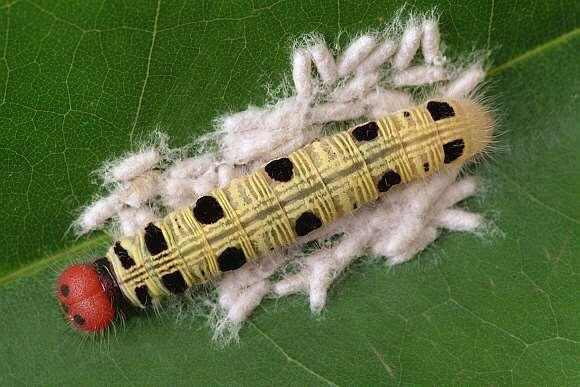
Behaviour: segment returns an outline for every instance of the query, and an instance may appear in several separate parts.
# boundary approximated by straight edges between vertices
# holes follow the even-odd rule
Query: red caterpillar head
[[[62,273],[57,282],[57,297],[60,302],[62,310],[73,326],[80,330],[94,332],[102,330],[111,324],[116,314],[115,300],[118,296],[118,288],[111,274],[106,259],[100,259],[91,264],[78,264],[70,266]]]

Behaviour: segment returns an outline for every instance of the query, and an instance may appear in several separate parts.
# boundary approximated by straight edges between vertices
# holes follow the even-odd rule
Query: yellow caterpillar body
[[[222,272],[239,268],[246,262],[256,260],[281,247],[290,245],[314,231],[372,201],[395,185],[433,174],[448,164],[461,164],[486,147],[491,139],[492,119],[482,106],[470,100],[444,100],[438,99],[358,126],[348,131],[321,138],[283,158],[273,160],[258,170],[200,198],[194,203],[147,225],[138,235],[117,241],[106,254],[122,292],[133,305],[142,307],[167,295],[181,292],[194,285],[203,283],[217,276]]]

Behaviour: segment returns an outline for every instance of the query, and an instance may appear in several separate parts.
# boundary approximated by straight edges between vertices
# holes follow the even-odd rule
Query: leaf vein
[[[0,277],[0,286],[16,280],[20,278],[28,276],[39,271],[52,263],[56,262],[78,252],[90,249],[110,239],[108,235],[102,234],[98,236],[70,246],[70,247],[64,250],[28,265],[24,266],[19,269]]]
[[[580,28],[577,28],[535,47],[499,65],[488,70],[487,75],[491,77],[503,72],[523,62],[540,54],[545,51],[565,43],[580,34]]]
[[[137,108],[131,129],[129,134],[129,138],[131,146],[133,147],[133,142],[135,129],[141,113],[145,90],[147,86],[149,78],[152,58],[153,49],[154,49],[157,32],[158,22],[160,11],[161,0],[158,0],[157,3],[151,42],[148,55],[146,71],[145,76],[141,90]]]
[[[320,379],[329,385],[334,386],[339,386],[330,380],[319,374],[305,365],[301,362],[294,358],[288,355],[288,353],[275,341],[268,335],[259,328],[252,322],[250,320],[249,324],[257,330],[257,332],[272,344],[288,361],[294,364],[308,373]]]

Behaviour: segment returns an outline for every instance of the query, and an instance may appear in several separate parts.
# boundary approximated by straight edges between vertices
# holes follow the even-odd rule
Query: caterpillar
[[[62,310],[72,325],[82,331],[95,332],[107,328],[126,304],[142,308],[158,303],[163,297],[180,293],[269,254],[274,250],[311,239],[315,231],[373,201],[394,186],[431,175],[450,165],[460,165],[483,151],[491,141],[493,122],[490,114],[480,103],[467,99],[436,99],[354,127],[349,130],[320,138],[284,157],[273,160],[254,172],[199,198],[193,203],[149,224],[137,235],[115,242],[106,255],[90,264],[76,264],[64,270],[57,282],[57,297]]]

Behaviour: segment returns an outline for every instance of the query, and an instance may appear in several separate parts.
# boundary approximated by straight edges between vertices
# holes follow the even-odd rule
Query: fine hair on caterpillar
[[[448,169],[459,169],[464,163],[485,150],[491,142],[494,124],[491,116],[484,106],[470,99],[433,98],[426,102],[356,126],[348,130],[319,138],[283,157],[275,158],[251,173],[214,190],[189,204],[147,224],[135,235],[117,240],[105,255],[91,264],[74,265],[65,270],[57,282],[57,295],[63,311],[74,326],[81,330],[93,332],[104,330],[127,304],[141,308],[158,304],[163,297],[182,293],[188,289],[240,268],[247,262],[255,262],[285,247],[315,239],[319,232],[341,219],[375,201],[394,187],[420,179],[427,179]]]

